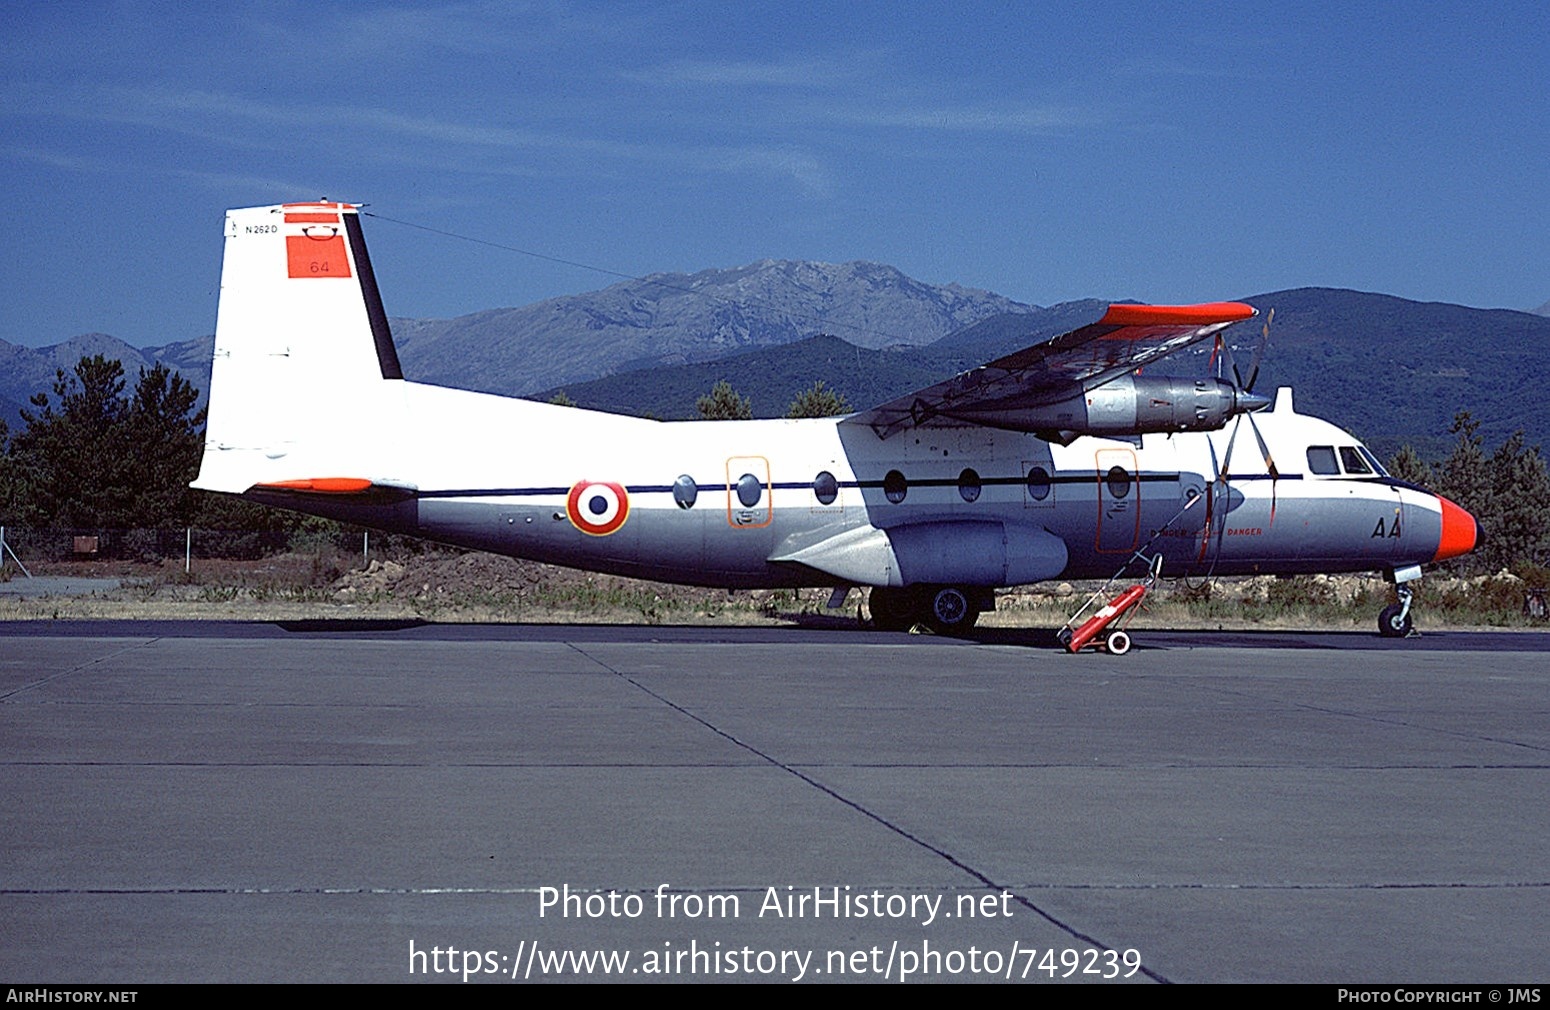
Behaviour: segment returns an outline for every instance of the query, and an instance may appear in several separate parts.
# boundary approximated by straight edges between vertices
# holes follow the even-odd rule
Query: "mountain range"
[[[929,343],[989,316],[1030,312],[1033,308],[984,290],[919,282],[886,265],[867,262],[836,264],[768,259],[740,268],[654,274],[581,295],[553,298],[524,307],[493,309],[448,319],[392,318],[391,325],[405,374],[420,381],[515,396],[631,370],[704,361],[747,350],[777,346],[827,331],[865,348]],[[0,341],[0,417],[15,425],[17,410],[33,393],[48,389],[58,368],[69,370],[82,355],[100,354],[121,360],[131,381],[139,368],[164,360],[205,391],[214,337],[138,349],[105,334],[89,334],[36,350]]]
[[[549,299],[526,307],[490,310],[448,320],[420,320],[395,322],[395,336],[404,368],[422,381],[511,395],[526,395],[556,386],[646,368],[702,362],[737,352],[779,346],[825,331],[863,348],[924,345],[992,315],[1027,312],[1033,308],[986,291],[915,281],[891,266],[867,262],[831,264],[800,261],[766,260],[740,268],[684,274],[658,274],[617,284],[590,294]]]
[[[394,318],[391,322],[406,376],[419,381],[543,399],[562,389],[577,405],[670,418],[695,416],[694,400],[723,378],[751,399],[759,416],[781,416],[796,393],[821,378],[858,410],[1097,318],[1106,302],[1090,299],[1040,308],[964,286],[923,284],[883,264],[768,260],[735,269],[652,275],[584,294],[442,320]],[[1550,345],[1550,317],[1527,312],[1476,309],[1338,289],[1303,288],[1242,297],[1261,310],[1261,318],[1228,331],[1245,368],[1267,311],[1276,311],[1258,390],[1292,384],[1299,408],[1351,429],[1385,455],[1407,441],[1429,456],[1443,455],[1451,443],[1447,426],[1460,408],[1473,412],[1489,445],[1522,428],[1532,444],[1550,431],[1550,408],[1543,395],[1543,347]],[[34,392],[50,389],[56,368],[68,371],[82,355],[101,354],[122,360],[131,386],[138,369],[163,361],[206,390],[213,336],[139,349],[95,332],[37,350],[0,342],[0,417],[16,429],[19,410]],[[1169,363],[1174,374],[1204,374],[1207,347]]]
[[[1262,393],[1290,384],[1299,411],[1324,417],[1357,434],[1385,458],[1407,442],[1425,457],[1442,458],[1455,442],[1447,431],[1458,410],[1470,411],[1490,447],[1520,428],[1533,445],[1550,432],[1550,404],[1541,393],[1546,370],[1541,349],[1550,345],[1550,318],[1507,310],[1483,310],[1338,289],[1304,288],[1242,297],[1261,311],[1260,317],[1226,332],[1246,373],[1270,309],[1276,310],[1256,389]],[[742,354],[707,363],[638,371],[563,388],[578,406],[671,418],[694,417],[694,399],[721,378],[749,398],[757,416],[781,416],[798,391],[821,377],[856,409],[871,405],[1095,319],[1105,303],[1084,301],[989,318],[926,346],[881,352],[848,351],[834,338],[815,338],[785,347]],[[1160,374],[1207,375],[1209,341],[1150,369]]]

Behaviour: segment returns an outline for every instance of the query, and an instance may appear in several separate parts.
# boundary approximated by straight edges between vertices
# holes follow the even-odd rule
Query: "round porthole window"
[[[833,474],[827,471],[822,471],[815,478],[813,482],[813,490],[816,498],[822,505],[830,505],[837,499],[839,488],[837,480]]]
[[[905,476],[899,470],[890,470],[885,476],[883,483],[884,494],[888,501],[895,504],[901,503],[907,495],[908,485]]]
[[[1040,466],[1035,466],[1029,470],[1026,480],[1026,484],[1029,496],[1034,500],[1041,501],[1047,498],[1051,490],[1051,478],[1047,470]]]
[[[965,502],[972,503],[976,501],[980,495],[982,486],[980,475],[973,468],[966,468],[959,474],[958,490],[961,497]]]
[[[672,492],[675,503],[682,509],[689,509],[696,503],[698,490],[697,484],[693,478],[688,475],[681,475],[674,482]]]
[[[1131,479],[1129,474],[1123,467],[1114,466],[1107,472],[1106,481],[1109,492],[1115,498],[1125,498],[1130,489]]]
[[[737,497],[743,506],[751,508],[758,504],[762,496],[762,486],[758,478],[751,474],[745,474],[738,479],[736,486]]]

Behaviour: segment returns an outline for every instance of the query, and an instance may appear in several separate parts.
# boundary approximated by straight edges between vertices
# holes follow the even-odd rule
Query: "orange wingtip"
[[[1099,324],[1122,326],[1170,325],[1195,326],[1239,321],[1254,316],[1257,312],[1252,306],[1234,301],[1181,306],[1164,306],[1125,304],[1112,304]]]
[[[335,477],[303,479],[266,483],[255,485],[260,489],[302,491],[336,494],[352,494],[367,491],[373,484],[368,479]]]

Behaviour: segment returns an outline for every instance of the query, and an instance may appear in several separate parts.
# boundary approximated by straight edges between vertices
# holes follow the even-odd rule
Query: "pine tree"
[[[120,362],[99,356],[81,358],[70,374],[58,369],[52,388],[57,407],[46,392],[33,395],[30,402],[37,410],[20,412],[26,428],[12,439],[12,458],[18,483],[18,522],[72,527],[107,525],[130,496],[125,484],[129,463],[115,435],[128,407],[123,399],[124,375]]]
[[[1458,439],[1452,452],[1438,467],[1434,475],[1436,492],[1458,504],[1479,518],[1488,515],[1491,510],[1491,490],[1483,447],[1483,438],[1478,434],[1479,422],[1472,419],[1469,411],[1459,411],[1449,429]]]
[[[1386,464],[1386,468],[1391,476],[1423,487],[1430,487],[1434,479],[1432,470],[1410,445],[1404,444]]]
[[[1487,466],[1488,479],[1494,491],[1488,533],[1483,547],[1484,559],[1492,571],[1542,563],[1550,546],[1550,478],[1538,446],[1525,447],[1523,431],[1517,431],[1501,444],[1490,457]]]
[[[7,520],[14,522],[17,511],[15,468],[10,452],[8,425],[0,419],[0,524],[4,524]]]
[[[1507,568],[1541,564],[1550,548],[1550,479],[1538,446],[1526,447],[1521,430],[1507,439],[1488,457],[1478,432],[1479,424],[1466,412],[1459,412],[1450,430],[1459,437],[1453,451],[1437,468],[1435,490],[1473,514],[1481,527],[1482,542],[1477,552],[1458,562],[1463,570],[1493,572]]]
[[[816,380],[814,384],[801,392],[792,402],[786,415],[789,418],[815,418],[841,415],[849,412],[849,407],[844,396],[827,387],[823,380]]]
[[[140,372],[133,396],[126,399],[123,365],[100,355],[81,359],[69,374],[59,369],[51,392],[32,396],[33,409],[21,412],[26,428],[11,439],[8,462],[9,520],[20,524],[88,528],[168,527],[187,523],[196,507],[195,494],[187,486],[196,474],[202,449],[203,412],[193,412],[198,390],[162,365]]]
[[[188,486],[197,475],[203,448],[204,411],[194,412],[199,390],[160,363],[148,371],[142,369],[118,435],[128,455],[138,462],[129,483],[135,492],[120,515],[123,526],[136,528],[169,528],[187,524],[196,510],[196,492]]]
[[[719,380],[709,394],[698,399],[696,406],[703,420],[741,420],[752,419],[753,415],[749,400],[737,393],[727,380]]]

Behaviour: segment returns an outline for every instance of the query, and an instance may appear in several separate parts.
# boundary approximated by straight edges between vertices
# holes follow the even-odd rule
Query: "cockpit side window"
[[[1339,475],[1340,471],[1333,446],[1309,446],[1307,450],[1307,460],[1309,471],[1314,474],[1321,475]]]
[[[1389,476],[1388,472],[1371,451],[1364,446],[1358,446],[1358,448],[1364,458],[1370,465],[1375,473],[1381,476]]]
[[[1341,461],[1347,473],[1365,475],[1373,473],[1372,469],[1354,446],[1342,446],[1339,451]]]

